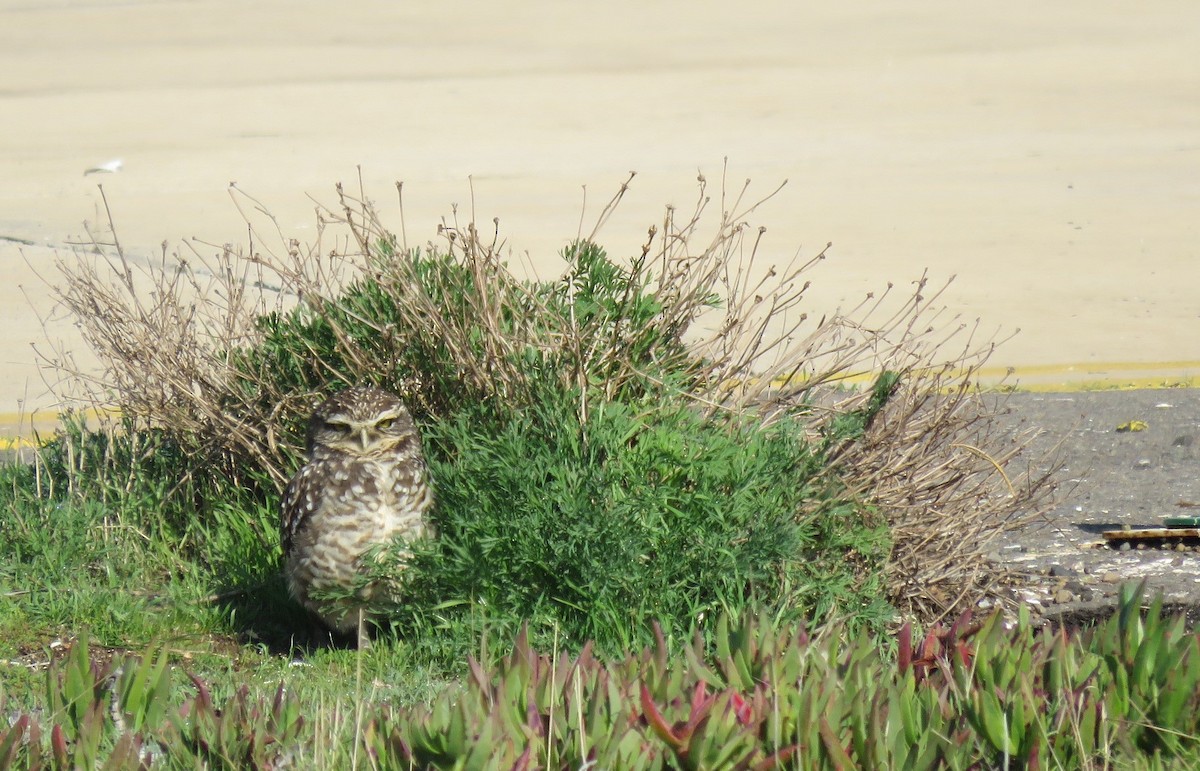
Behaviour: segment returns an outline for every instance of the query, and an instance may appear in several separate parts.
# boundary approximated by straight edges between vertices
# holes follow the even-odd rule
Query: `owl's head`
[[[314,411],[309,423],[307,435],[307,448],[310,458],[317,449],[333,450],[357,456],[391,455],[417,445],[417,435],[413,419],[400,398],[386,391],[371,387],[355,387],[339,393],[331,397]]]

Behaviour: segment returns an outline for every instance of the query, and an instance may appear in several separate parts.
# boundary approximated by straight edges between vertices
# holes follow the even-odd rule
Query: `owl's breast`
[[[342,512],[358,512],[361,529],[369,532],[373,540],[389,540],[396,535],[411,539],[424,534],[424,519],[432,500],[424,463],[409,462],[401,464],[376,461],[368,461],[335,472],[332,492],[331,510]]]

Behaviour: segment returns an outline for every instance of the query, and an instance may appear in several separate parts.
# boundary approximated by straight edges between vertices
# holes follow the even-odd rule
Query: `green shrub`
[[[483,405],[431,426],[425,437],[438,496],[439,544],[416,563],[407,601],[397,610],[398,618],[427,612],[449,599],[461,600],[457,614],[484,613],[513,629],[523,619],[548,640],[555,633],[572,648],[590,639],[609,652],[647,643],[651,620],[661,620],[671,635],[686,639],[693,624],[754,605],[774,605],[793,615],[824,616],[834,612],[877,624],[892,614],[883,598],[882,565],[887,553],[886,527],[862,507],[842,498],[835,483],[821,476],[822,459],[795,423],[784,421],[765,429],[744,417],[706,418],[685,403],[661,398],[595,404],[581,421],[577,392],[553,390],[530,408],[496,417],[496,409]]]

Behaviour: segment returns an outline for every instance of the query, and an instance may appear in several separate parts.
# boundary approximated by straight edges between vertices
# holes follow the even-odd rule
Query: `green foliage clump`
[[[333,297],[319,297],[287,312],[275,312],[258,317],[256,324],[260,338],[252,348],[236,351],[234,361],[238,384],[247,397],[262,399],[262,408],[282,394],[300,395],[325,389],[339,379],[369,375],[373,382],[413,397],[412,381],[422,383],[420,395],[434,402],[415,405],[440,410],[483,397],[478,385],[461,376],[445,341],[411,326],[403,300],[395,290],[398,281],[387,272],[403,259],[407,293],[418,293],[436,307],[446,320],[466,320],[474,314],[469,304],[471,276],[451,255],[430,252],[407,259],[386,248],[373,274],[355,279]],[[471,356],[485,358],[482,335],[464,336]],[[505,321],[512,326],[523,322],[511,314],[505,314]],[[294,421],[293,434],[302,436],[300,421]]]
[[[389,240],[380,240],[367,273],[353,280],[333,297],[318,297],[288,312],[274,312],[256,320],[261,339],[252,347],[232,354],[241,396],[261,399],[257,409],[268,412],[280,398],[327,390],[331,383],[366,380],[404,395],[419,416],[444,417],[472,404],[491,403],[508,410],[535,405],[548,387],[598,389],[608,399],[634,398],[668,378],[687,391],[697,362],[688,354],[678,322],[668,322],[661,303],[647,288],[648,275],[639,266],[629,269],[614,263],[596,243],[576,242],[561,253],[568,267],[559,281],[516,281],[491,257],[470,258],[436,251],[400,253]],[[284,434],[294,440],[303,435],[295,421]]]
[[[794,614],[823,616],[835,610],[876,624],[891,613],[882,598],[881,566],[886,553],[886,528],[858,506],[838,498],[835,486],[820,476],[823,461],[797,426],[785,421],[766,429],[743,418],[705,418],[687,404],[656,401],[598,403],[581,419],[577,392],[552,392],[531,408],[499,418],[487,407],[466,410],[431,427],[425,438],[437,487],[440,545],[415,564],[408,602],[398,610],[399,617],[435,606],[434,599],[461,598],[458,614],[484,613],[511,628],[527,619],[537,634],[558,635],[575,647],[590,639],[610,653],[646,642],[652,620],[659,619],[671,635],[685,639],[693,625],[753,605],[774,605]]]

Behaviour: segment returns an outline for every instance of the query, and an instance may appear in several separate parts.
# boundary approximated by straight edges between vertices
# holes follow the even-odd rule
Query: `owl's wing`
[[[281,509],[281,542],[284,555],[290,554],[295,538],[306,527],[319,499],[321,485],[318,476],[312,465],[303,467],[290,481],[284,493]]]

